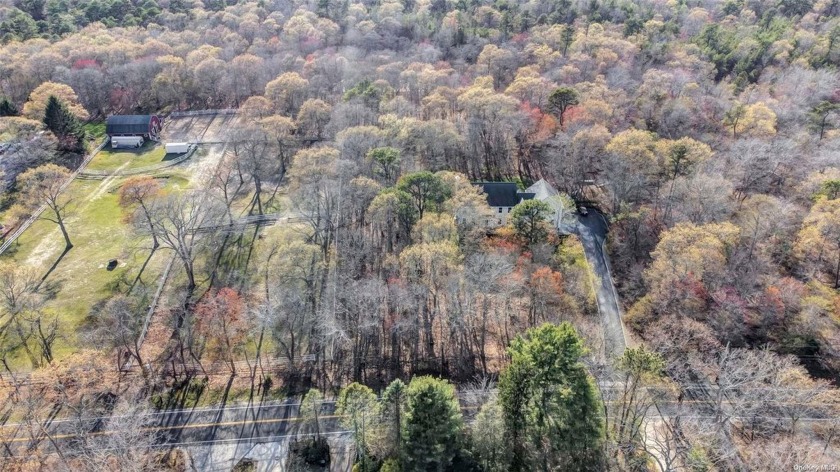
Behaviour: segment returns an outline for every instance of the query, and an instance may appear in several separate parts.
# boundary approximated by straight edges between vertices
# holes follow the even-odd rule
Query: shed
[[[110,136],[141,136],[156,140],[162,126],[162,122],[160,117],[156,115],[112,115],[107,118],[106,123],[106,134]]]

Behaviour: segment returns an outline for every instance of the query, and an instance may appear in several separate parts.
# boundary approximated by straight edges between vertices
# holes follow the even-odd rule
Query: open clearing
[[[86,170],[95,171],[107,171],[114,170],[118,168],[129,169],[139,168],[161,163],[179,156],[176,154],[166,154],[164,146],[158,143],[152,142],[146,142],[141,148],[135,149],[113,149],[108,145],[94,157],[88,165]]]
[[[103,180],[74,180],[65,192],[74,201],[66,217],[67,229],[74,247],[64,255],[65,244],[58,226],[50,221],[40,220],[34,223],[0,258],[13,261],[34,269],[38,277],[47,276],[40,288],[46,298],[44,310],[49,317],[58,316],[61,335],[54,348],[56,359],[69,354],[82,344],[80,336],[89,317],[101,310],[103,303],[118,292],[138,297],[144,307],[150,300],[165,266],[171,257],[171,251],[160,249],[151,255],[151,237],[140,236],[126,219],[126,211],[119,206],[118,191],[128,177],[111,176]],[[161,171],[153,176],[161,182],[164,192],[180,192],[187,188],[204,186],[224,153],[224,145],[201,146],[193,157],[184,163]],[[113,170],[143,167],[163,161],[167,157],[160,143],[148,143],[138,150],[101,151],[90,163],[89,170]],[[216,140],[236,117],[203,117],[168,120],[165,132],[171,128],[182,135],[203,136],[206,131],[212,131]],[[23,356],[12,359],[12,367],[28,368],[29,360]],[[118,261],[117,267],[109,272],[106,267],[112,258]]]
[[[63,238],[56,224],[42,219],[33,224],[2,257],[16,261],[34,269],[40,277],[49,274],[40,289],[48,297],[44,308],[47,314],[58,316],[62,337],[55,346],[55,357],[71,352],[77,344],[79,331],[88,316],[100,308],[103,301],[117,293],[130,293],[143,299],[154,286],[165,260],[162,250],[155,253],[142,272],[143,266],[150,254],[149,238],[137,237],[130,225],[124,223],[124,211],[119,207],[117,192],[125,179],[109,179],[105,181],[74,181],[66,191],[75,202],[67,219],[67,229],[74,247],[62,257],[65,247]],[[108,272],[106,265],[110,259],[118,259],[117,268]],[[171,188],[178,179],[167,179],[166,188]]]
[[[229,130],[239,122],[239,117],[235,115],[202,115],[197,116],[173,118],[167,119],[161,134],[162,142],[220,143],[225,141]]]

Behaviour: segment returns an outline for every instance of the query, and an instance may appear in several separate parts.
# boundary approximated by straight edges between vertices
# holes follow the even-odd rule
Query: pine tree
[[[537,200],[527,200],[514,207],[510,215],[511,223],[517,235],[523,242],[529,246],[543,241],[548,237],[550,228],[547,222],[549,216],[551,212],[551,207],[543,201]]]
[[[406,470],[415,471],[444,471],[449,469],[460,449],[463,421],[454,388],[449,382],[428,376],[412,378],[407,390],[407,407],[405,423],[405,436],[404,449]]]
[[[11,116],[17,116],[19,113],[18,109],[15,106],[8,98],[4,97],[0,100],[0,117]]]
[[[548,110],[557,117],[560,125],[562,128],[564,125],[564,115],[568,108],[579,103],[579,97],[577,92],[575,89],[568,87],[559,87],[552,92],[548,100]]]
[[[520,337],[512,342],[509,351],[512,361],[500,379],[500,397],[504,413],[506,431],[513,450],[510,467],[513,471],[536,470],[600,470],[602,463],[601,445],[603,437],[603,425],[599,413],[600,409],[594,385],[579,358],[586,352],[582,340],[571,325],[565,322],[559,325],[546,324],[528,331],[524,337]]]
[[[48,129],[55,135],[59,142],[62,149],[69,151],[81,151],[84,137],[84,130],[78,119],[70,111],[67,106],[54,96],[50,96],[45,111],[44,122]]]
[[[381,420],[385,428],[385,439],[387,443],[387,448],[398,463],[402,464],[402,434],[405,416],[406,391],[407,387],[400,379],[396,379],[386,388],[382,395],[380,412],[382,416]]]

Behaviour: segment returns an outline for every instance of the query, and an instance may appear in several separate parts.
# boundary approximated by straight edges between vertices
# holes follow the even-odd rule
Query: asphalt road
[[[578,222],[574,230],[582,242],[587,260],[591,266],[596,276],[595,284],[597,305],[601,316],[604,329],[605,355],[609,358],[621,356],[626,348],[626,341],[622,324],[621,315],[617,292],[614,285],[609,263],[604,249],[608,228],[605,217],[594,209],[590,209],[587,216],[578,215]]]
[[[173,410],[146,414],[142,423],[141,430],[152,434],[160,446],[238,441],[260,440],[266,442],[295,435],[300,433],[311,434],[314,430],[303,430],[298,403],[288,400],[287,402],[248,406],[244,405],[230,405],[223,407]],[[120,427],[118,418],[111,418],[109,425],[101,418],[92,418],[79,421],[71,419],[53,421],[48,427],[51,442],[45,436],[39,439],[42,447],[71,450],[74,442],[82,438],[114,434]],[[337,434],[344,432],[334,412],[334,403],[323,403],[319,419],[321,433]],[[10,450],[22,452],[33,443],[28,437],[5,430],[2,435],[2,442],[10,446]]]

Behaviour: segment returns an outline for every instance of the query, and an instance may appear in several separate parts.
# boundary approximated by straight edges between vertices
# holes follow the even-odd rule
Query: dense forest
[[[142,318],[157,282],[117,281],[77,319],[63,316],[61,288],[42,267],[28,267],[24,243],[0,258],[0,353],[4,418],[26,418],[31,426],[55,408],[91,417],[115,410],[104,394],[158,409],[191,391],[236,390],[338,397],[338,408],[354,421],[362,409],[378,419],[363,431],[351,420],[360,470],[767,470],[838,461],[840,338],[840,4],[838,0],[258,0],[0,0],[0,164],[4,185],[1,220],[6,236],[43,204],[68,257],[81,250],[71,222],[104,191],[70,201],[61,185],[99,142],[103,119],[112,114],[174,114],[202,110],[238,110],[223,132],[225,147],[206,179],[136,175],[113,184],[114,217],[133,237],[129,252],[146,253],[157,271],[156,254],[170,253],[176,262],[147,335]],[[609,220],[608,251],[631,346],[619,359],[608,357],[590,271],[580,239],[549,226],[540,205],[519,205],[508,226],[489,232],[477,221],[493,215],[475,181],[512,181],[524,188],[542,179]],[[103,443],[90,437],[64,465],[92,470],[118,462],[126,468],[144,454],[92,455]],[[703,413],[659,414],[650,427],[640,427],[659,408],[659,390],[704,405]],[[296,223],[232,232],[236,220],[277,214]],[[465,389],[481,384],[476,416],[460,418]],[[51,464],[55,457],[33,454],[18,465]],[[417,402],[433,403],[440,412],[424,416]],[[120,368],[127,360],[137,366],[132,376]]]

